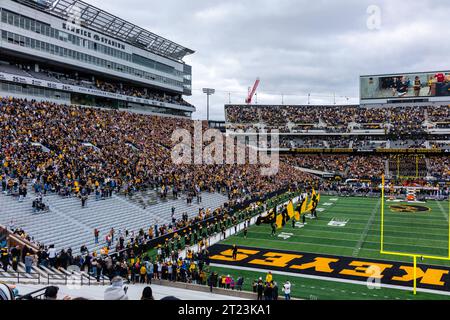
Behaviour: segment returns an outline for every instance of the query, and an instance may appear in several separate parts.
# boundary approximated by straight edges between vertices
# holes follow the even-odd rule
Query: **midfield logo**
[[[412,213],[423,212],[427,212],[431,211],[431,208],[425,206],[417,205],[404,204],[400,205],[391,205],[390,207],[391,211],[402,213]]]

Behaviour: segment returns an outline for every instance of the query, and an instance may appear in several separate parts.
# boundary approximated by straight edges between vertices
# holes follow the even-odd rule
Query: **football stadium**
[[[358,104],[321,103],[279,103],[261,104],[265,92],[258,92],[259,78],[240,103],[222,102],[223,120],[210,121],[209,100],[217,91],[203,88],[208,100],[208,119],[196,119],[195,114],[204,106],[190,102],[197,89],[192,76],[196,69],[185,61],[197,52],[86,2],[77,0],[0,0],[0,166],[0,300],[384,300],[449,300],[450,288],[450,71],[429,69],[402,73],[360,74]]]

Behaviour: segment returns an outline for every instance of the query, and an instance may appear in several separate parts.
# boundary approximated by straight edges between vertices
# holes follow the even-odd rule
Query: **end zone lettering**
[[[238,250],[237,260],[232,260],[232,247],[221,244],[217,244],[210,248],[211,262],[217,265],[234,265],[261,270],[266,273],[268,270],[288,272],[294,274],[302,274],[329,278],[344,279],[366,283],[369,278],[375,278],[380,279],[381,283],[400,286],[410,286],[414,279],[414,269],[412,264],[388,261],[365,259],[356,259],[349,257],[343,257],[277,250],[258,249],[241,246]],[[419,288],[446,291],[450,292],[450,267],[423,265],[418,265],[416,277]],[[374,267],[380,271],[375,276],[373,272]]]

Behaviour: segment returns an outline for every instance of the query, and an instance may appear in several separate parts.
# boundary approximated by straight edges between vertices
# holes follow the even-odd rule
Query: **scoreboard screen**
[[[401,74],[382,75],[370,76],[360,76],[360,93],[361,101],[381,99],[390,100],[412,98],[450,97],[450,71],[440,71],[436,72],[409,73]]]

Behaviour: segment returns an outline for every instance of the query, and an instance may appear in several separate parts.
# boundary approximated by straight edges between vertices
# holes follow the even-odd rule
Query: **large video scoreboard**
[[[361,104],[372,104],[419,103],[450,103],[450,71],[437,71],[435,72],[403,73],[401,74],[369,75],[360,77],[360,96]]]

